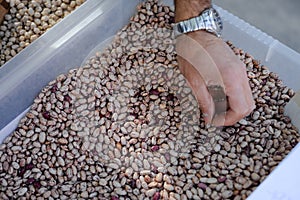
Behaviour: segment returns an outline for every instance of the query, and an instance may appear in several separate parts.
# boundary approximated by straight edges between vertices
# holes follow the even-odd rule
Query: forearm
[[[198,16],[203,10],[211,6],[211,0],[174,0],[175,2],[175,20],[176,22],[188,19],[194,17]]]

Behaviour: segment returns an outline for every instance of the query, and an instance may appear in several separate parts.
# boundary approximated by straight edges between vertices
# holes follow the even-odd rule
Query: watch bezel
[[[215,9],[212,7],[203,11],[203,12],[199,14],[201,15],[205,14],[204,13],[209,16],[210,19],[214,19],[211,21],[210,22],[210,26],[206,26],[206,31],[214,34],[218,37],[221,37],[221,33],[223,28],[223,24],[220,16],[216,9]]]
[[[221,17],[217,11],[217,10],[212,7],[210,10],[211,10],[212,18],[213,20],[214,18],[214,27],[218,35],[219,36],[220,36],[223,29],[223,25]]]

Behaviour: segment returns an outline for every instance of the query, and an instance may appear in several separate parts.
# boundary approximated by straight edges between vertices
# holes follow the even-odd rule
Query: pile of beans
[[[13,57],[32,42],[35,40],[50,28],[79,6],[86,0],[6,0],[10,6],[9,13],[5,15],[4,20],[0,27],[0,67]]]
[[[246,199],[282,160],[299,141],[299,135],[289,118],[284,115],[284,106],[294,94],[292,90],[284,86],[279,77],[242,50],[229,44],[235,53],[246,65],[250,83],[256,103],[256,108],[252,114],[231,127],[218,128],[205,126],[196,99],[180,71],[176,59],[174,34],[171,30],[174,14],[169,7],[159,4],[155,1],[148,1],[138,6],[138,13],[130,19],[130,23],[120,31],[106,50],[91,57],[84,66],[59,76],[47,85],[36,98],[30,110],[20,122],[16,130],[0,145],[0,199],[110,199],[114,200],[129,199],[175,199],[179,200],[190,199]]]

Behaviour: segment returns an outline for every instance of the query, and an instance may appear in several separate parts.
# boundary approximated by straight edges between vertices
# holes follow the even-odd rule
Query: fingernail
[[[203,117],[206,118],[210,115],[207,113],[203,113]]]
[[[203,113],[203,115],[204,121],[206,126],[210,126],[211,122],[211,120],[208,113]]]

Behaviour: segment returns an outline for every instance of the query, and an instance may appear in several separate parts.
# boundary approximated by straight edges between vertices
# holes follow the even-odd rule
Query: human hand
[[[180,70],[184,75],[193,91],[201,110],[204,114],[205,123],[217,126],[229,126],[234,124],[252,112],[255,106],[248,80],[245,66],[222,39],[217,37],[210,33],[203,31],[196,31],[178,37],[176,43],[176,48],[178,56],[178,61]],[[221,98],[222,102],[215,102],[209,90],[210,86],[221,86],[224,90],[223,97]]]

